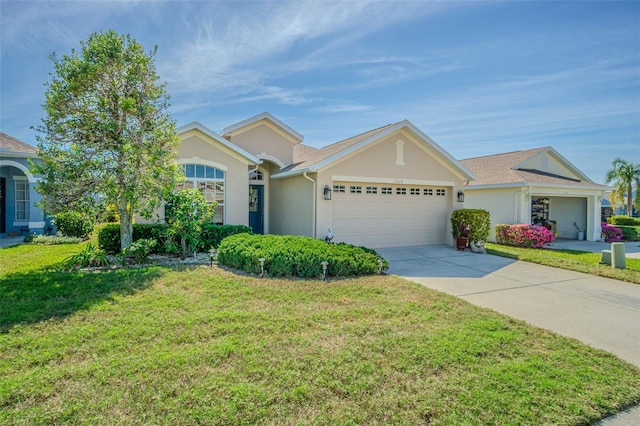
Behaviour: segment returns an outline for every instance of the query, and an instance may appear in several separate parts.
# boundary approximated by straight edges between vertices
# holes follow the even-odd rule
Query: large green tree
[[[614,188],[611,192],[611,198],[612,204],[617,202],[623,205],[626,195],[627,215],[631,216],[632,212],[632,208],[635,203],[636,207],[640,202],[640,165],[632,163],[620,158],[616,158],[612,163],[612,168],[606,174],[605,179],[607,184],[613,183]],[[636,189],[635,200],[633,194],[633,189],[634,185]]]
[[[128,35],[121,35],[111,30],[103,33],[94,33],[81,43],[81,50],[57,57],[54,52],[51,56],[55,69],[48,83],[43,106],[46,116],[36,128],[38,132],[38,149],[42,164],[34,166],[34,171],[43,176],[37,187],[43,195],[43,206],[52,213],[68,210],[86,210],[95,207],[98,200],[116,205],[119,214],[121,231],[121,248],[131,244],[133,216],[135,212],[150,213],[164,196],[171,192],[178,177],[175,155],[178,142],[175,125],[168,112],[169,98],[165,83],[160,83],[155,67],[154,58],[157,48],[147,54],[141,45]]]

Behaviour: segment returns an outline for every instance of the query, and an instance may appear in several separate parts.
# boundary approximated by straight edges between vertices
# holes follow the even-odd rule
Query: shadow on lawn
[[[15,325],[34,323],[51,319],[61,319],[78,311],[87,309],[97,303],[111,299],[115,295],[132,294],[147,287],[157,278],[163,275],[168,270],[159,267],[87,272],[60,272],[44,269],[26,273],[7,274],[0,282],[0,333],[6,332]]]

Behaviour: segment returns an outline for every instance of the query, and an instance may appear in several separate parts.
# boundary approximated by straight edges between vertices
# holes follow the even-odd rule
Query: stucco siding
[[[236,135],[232,135],[231,142],[239,146],[248,152],[258,156],[263,153],[279,159],[285,166],[293,163],[293,143],[286,138],[270,126],[263,122],[256,126],[243,131]]]
[[[458,180],[452,172],[442,165],[441,161],[428,153],[425,148],[418,146],[413,140],[403,133],[395,133],[362,151],[355,153],[323,172],[338,175],[393,178],[448,181]],[[402,156],[398,159],[398,142],[402,143]]]
[[[429,203],[429,198],[409,199],[379,196],[373,198],[390,205],[378,206],[389,214],[402,207],[395,206],[400,201],[414,201],[405,207],[412,211],[398,212],[398,219],[404,214],[410,216],[415,220],[420,217],[424,217],[424,221],[436,221],[441,230],[428,229],[429,235],[415,235],[420,244],[435,243],[441,244],[443,240],[441,236],[445,235],[444,242],[452,243],[449,218],[454,208],[459,208],[463,205],[455,200],[457,191],[462,188],[463,182],[457,175],[443,165],[442,161],[425,147],[403,132],[397,132],[327,168],[318,173],[317,215],[317,234],[320,239],[326,235],[328,227],[338,227],[334,217],[336,200],[329,201],[322,199],[323,188],[327,186],[332,189],[335,182],[345,183],[348,188],[351,183],[365,187],[368,182],[379,188],[383,186],[406,186],[408,192],[411,187],[421,189],[427,187],[444,188],[446,192],[446,206],[439,205],[437,208]],[[383,241],[382,230],[366,232],[371,241],[357,241],[373,246],[392,243],[393,238],[387,238]],[[370,210],[365,203],[359,203],[360,207],[348,206],[353,217],[357,216],[353,209],[361,208],[369,209],[362,214],[363,220]],[[387,230],[394,225],[393,217],[388,217],[384,225]],[[353,199],[362,201],[372,197],[365,195]],[[408,238],[398,245],[408,245]],[[380,235],[380,241],[375,241],[374,235]],[[340,198],[340,202],[346,202]]]
[[[511,188],[508,189],[469,190],[465,190],[465,195],[464,208],[477,209],[483,209],[490,212],[491,225],[489,239],[491,241],[495,241],[494,227],[498,224],[513,224],[521,222],[520,216],[517,211],[525,209],[517,203],[519,190]],[[526,208],[530,209],[527,204]]]
[[[314,230],[313,216],[314,217],[312,194],[313,183],[301,176],[296,176],[291,178],[281,179],[271,179],[269,193],[270,199],[269,226],[270,233],[282,235],[296,235],[313,236]]]
[[[581,178],[578,176],[569,169],[561,162],[548,152],[546,152],[539,155],[535,156],[519,165],[519,169],[533,169],[562,176],[577,179]]]
[[[239,170],[246,171],[248,162],[240,159],[237,155],[226,148],[207,140],[208,138],[196,131],[191,131],[181,137],[181,142],[177,149],[177,160],[184,160],[192,159],[195,161],[200,160],[205,160],[220,164],[232,170],[235,174]]]

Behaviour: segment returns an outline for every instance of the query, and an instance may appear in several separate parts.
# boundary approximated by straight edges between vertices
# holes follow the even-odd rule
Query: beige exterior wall
[[[466,189],[464,207],[489,210],[491,217],[490,241],[495,241],[494,234],[494,225],[502,224],[531,223],[531,197],[549,197],[549,221],[556,221],[556,230],[559,238],[577,239],[577,230],[573,224],[575,222],[585,234],[586,240],[595,241],[600,238],[600,191],[586,190],[567,190],[555,188],[541,188],[517,187],[519,188]]]
[[[187,163],[202,164],[219,168],[225,171],[225,224],[237,224],[248,225],[248,162],[232,151],[220,145],[195,129],[180,136],[181,142],[177,150],[177,161],[183,164]],[[158,209],[149,221],[136,215],[136,223],[151,223],[164,220],[163,209]]]
[[[293,162],[293,147],[294,143],[286,137],[286,134],[266,120],[262,120],[251,126],[246,129],[243,129],[236,134],[232,134],[231,138],[231,142],[237,145],[246,151],[257,156],[264,154],[277,158],[280,162],[286,166]]]
[[[375,144],[346,158],[342,161],[318,173],[318,190],[316,195],[317,209],[317,238],[324,238],[328,228],[333,226],[333,219],[332,202],[323,199],[323,187],[328,186],[332,188],[333,178],[342,177],[349,177],[358,182],[368,182],[378,180],[394,184],[445,186],[450,194],[446,225],[446,234],[451,236],[451,227],[449,219],[452,211],[462,207],[462,203],[456,202],[456,195],[458,190],[462,189],[464,181],[445,166],[422,142],[418,142],[409,135],[402,131],[393,134]],[[453,239],[447,238],[448,244],[453,244]]]
[[[225,224],[233,224],[248,225],[248,162],[237,154],[230,150],[211,140],[206,136],[197,131],[191,131],[181,136],[181,143],[178,148],[178,160],[185,162],[192,162],[197,164],[218,165],[225,170]]]
[[[518,168],[533,169],[558,175],[577,179],[581,179],[581,178],[569,170],[564,164],[559,161],[552,155],[548,152],[545,152],[530,159],[522,163]]]
[[[269,184],[270,188],[269,193],[270,200],[269,227],[270,233],[282,235],[295,235],[314,236],[314,213],[312,196],[313,188],[313,183],[301,176],[294,176],[294,177],[282,179],[271,179]]]
[[[442,165],[441,161],[432,155],[421,142],[417,142],[403,132],[398,132],[359,152],[347,158],[331,167],[330,172],[334,175],[369,176],[392,178],[429,180],[440,181],[452,181],[456,179],[453,173]],[[398,142],[402,143],[402,155],[398,159]]]
[[[520,188],[503,188],[505,189],[465,190],[465,197],[464,208],[479,209],[489,210],[491,222],[489,238],[490,241],[495,241],[494,227],[498,224],[511,224],[522,223],[520,218],[522,213],[530,209],[528,202],[523,202],[525,197],[519,197],[522,192]]]

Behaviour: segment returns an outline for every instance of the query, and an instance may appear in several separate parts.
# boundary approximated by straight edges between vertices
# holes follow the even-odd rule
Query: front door
[[[264,201],[263,197],[264,189],[263,185],[250,185],[249,192],[249,225],[255,234],[264,234]]]
[[[6,207],[6,178],[0,178],[0,233],[6,233],[6,211],[5,213]]]

